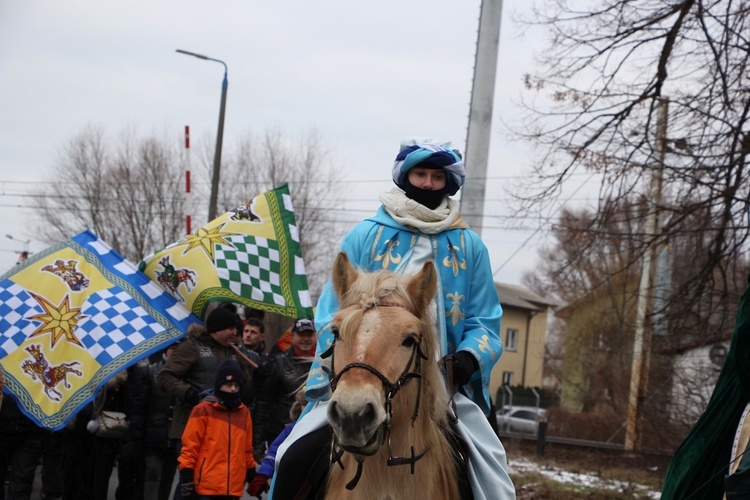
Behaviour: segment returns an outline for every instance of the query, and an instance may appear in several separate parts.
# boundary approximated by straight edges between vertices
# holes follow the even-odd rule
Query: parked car
[[[498,428],[501,431],[537,434],[539,419],[545,415],[545,410],[542,408],[526,406],[506,406],[496,412]]]

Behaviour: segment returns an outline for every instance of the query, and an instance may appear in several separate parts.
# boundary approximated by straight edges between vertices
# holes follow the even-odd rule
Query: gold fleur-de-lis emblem
[[[483,335],[478,342],[478,348],[480,352],[488,352],[493,357],[497,354],[490,344],[488,335]]]
[[[399,241],[394,241],[389,239],[385,241],[386,247],[383,252],[377,254],[375,258],[376,261],[382,261],[382,269],[388,269],[391,262],[394,264],[398,264],[401,260],[401,256],[395,253],[395,248],[399,245]]]
[[[457,254],[456,247],[449,243],[448,248],[450,255],[445,257],[443,261],[443,265],[452,269],[454,276],[457,276],[460,269],[465,269],[467,268],[465,260],[460,260]]]
[[[451,301],[452,305],[450,310],[446,311],[446,316],[451,318],[452,323],[455,327],[459,319],[464,320],[464,313],[460,309],[461,300],[462,302],[465,298],[465,296],[457,292],[453,293],[448,293],[447,296]]]

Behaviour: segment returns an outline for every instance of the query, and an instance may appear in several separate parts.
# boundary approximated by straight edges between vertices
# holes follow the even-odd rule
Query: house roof
[[[542,297],[529,290],[519,286],[500,283],[495,282],[495,285],[502,307],[514,307],[527,310],[536,311],[543,311],[550,307],[558,306],[557,304]]]
[[[658,351],[661,354],[679,354],[712,344],[722,343],[731,341],[732,333],[724,333],[705,338],[683,343],[678,345],[662,349]]]

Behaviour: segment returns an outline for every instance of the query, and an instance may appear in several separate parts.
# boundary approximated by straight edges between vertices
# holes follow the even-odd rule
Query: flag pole
[[[185,156],[186,158],[185,163],[186,167],[185,172],[185,185],[184,210],[186,226],[186,235],[190,235],[192,233],[191,226],[191,192],[190,149],[190,145],[189,126],[185,125]]]
[[[252,367],[256,369],[258,368],[258,365],[243,353],[238,347],[233,344],[229,344],[234,351],[238,357],[239,357],[246,363]]]

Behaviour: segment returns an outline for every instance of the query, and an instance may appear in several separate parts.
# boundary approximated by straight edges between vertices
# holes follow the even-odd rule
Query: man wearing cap
[[[300,318],[294,322],[291,332],[291,346],[284,351],[269,358],[268,362],[256,373],[253,382],[258,390],[258,397],[253,415],[255,427],[254,432],[259,433],[259,438],[262,442],[271,443],[290,421],[289,413],[294,401],[294,395],[297,390],[305,381],[311,365],[316,348],[317,336],[313,320],[306,318]]]

